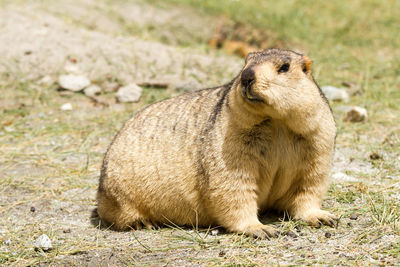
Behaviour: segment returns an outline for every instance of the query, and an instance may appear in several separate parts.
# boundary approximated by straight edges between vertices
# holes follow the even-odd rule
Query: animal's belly
[[[262,212],[268,209],[279,209],[280,206],[278,202],[286,198],[289,192],[295,184],[297,180],[298,176],[298,169],[294,166],[281,166],[276,169],[275,173],[267,174],[260,179],[265,180],[260,184],[258,200],[258,206]]]

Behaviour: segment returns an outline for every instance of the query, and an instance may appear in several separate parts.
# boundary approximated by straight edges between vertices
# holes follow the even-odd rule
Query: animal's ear
[[[246,57],[245,62],[246,63],[253,58],[254,58],[254,57],[256,53],[255,52],[252,52],[248,53]]]
[[[303,72],[307,74],[311,74],[312,66],[312,61],[308,58],[310,57],[304,56],[303,57],[303,64],[302,68]]]

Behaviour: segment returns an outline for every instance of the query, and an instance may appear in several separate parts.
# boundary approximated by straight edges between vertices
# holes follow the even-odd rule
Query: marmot
[[[269,49],[262,52],[248,53],[243,69],[233,81],[223,86],[188,93],[147,106],[126,122],[109,147],[104,159],[97,196],[99,217],[120,230],[144,226],[150,228],[156,225],[173,223],[179,225],[222,226],[229,231],[265,238],[277,235],[277,230],[260,222],[258,215],[268,209],[288,212],[292,218],[299,219],[314,225],[321,224],[334,225],[335,216],[319,208],[326,189],[333,156],[336,131],[334,119],[328,102],[312,77],[310,58],[289,50]]]

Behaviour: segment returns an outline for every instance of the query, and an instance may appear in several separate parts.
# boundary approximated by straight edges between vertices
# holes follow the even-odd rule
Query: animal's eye
[[[288,71],[290,67],[290,64],[289,63],[285,63],[279,68],[278,73],[283,73]]]
[[[307,74],[308,70],[305,64],[302,69],[303,72]]]

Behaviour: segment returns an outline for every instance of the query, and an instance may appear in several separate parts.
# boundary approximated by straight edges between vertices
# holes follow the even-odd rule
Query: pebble
[[[72,106],[72,104],[70,103],[66,103],[64,104],[59,108],[64,111],[69,111],[73,109]]]
[[[7,246],[10,245],[11,245],[12,241],[11,243],[11,239],[8,239],[4,241],[3,244]]]
[[[356,106],[352,106],[345,114],[343,120],[347,122],[362,122],[366,120],[367,120],[368,117],[367,110],[361,107]]]
[[[132,83],[119,89],[116,95],[117,100],[120,102],[138,102],[141,96],[142,92],[142,88]]]
[[[349,95],[345,89],[341,88],[337,88],[333,86],[324,86],[320,88],[328,100],[337,101],[349,102]]]
[[[375,152],[372,152],[369,156],[370,159],[373,160],[377,160],[382,159],[382,157],[379,153]]]
[[[59,76],[58,81],[59,86],[63,89],[64,89],[76,92],[80,91],[87,87],[91,84],[90,80],[85,76],[81,75],[75,75],[71,74],[69,75],[63,75]]]
[[[31,206],[30,209],[31,212],[35,212],[36,210],[37,209],[33,206]]]
[[[327,232],[326,231],[325,236],[327,238],[329,238],[333,235],[331,233]]]
[[[354,212],[352,215],[351,213],[350,219],[353,220],[357,220],[358,218],[358,217]]]
[[[38,250],[40,249],[44,251],[48,251],[52,249],[52,244],[50,238],[45,234],[43,234],[37,238],[34,244],[36,250]]]
[[[288,231],[287,233],[286,231],[286,235],[292,237],[293,238],[297,238],[298,237],[297,234],[292,231]]]
[[[65,229],[64,228],[63,233],[71,233],[71,229]]]
[[[90,97],[94,97],[100,94],[101,92],[101,88],[99,86],[95,85],[92,85],[84,89],[84,94]]]
[[[218,229],[213,230],[211,231],[211,235],[214,236],[218,235],[219,232]]]

